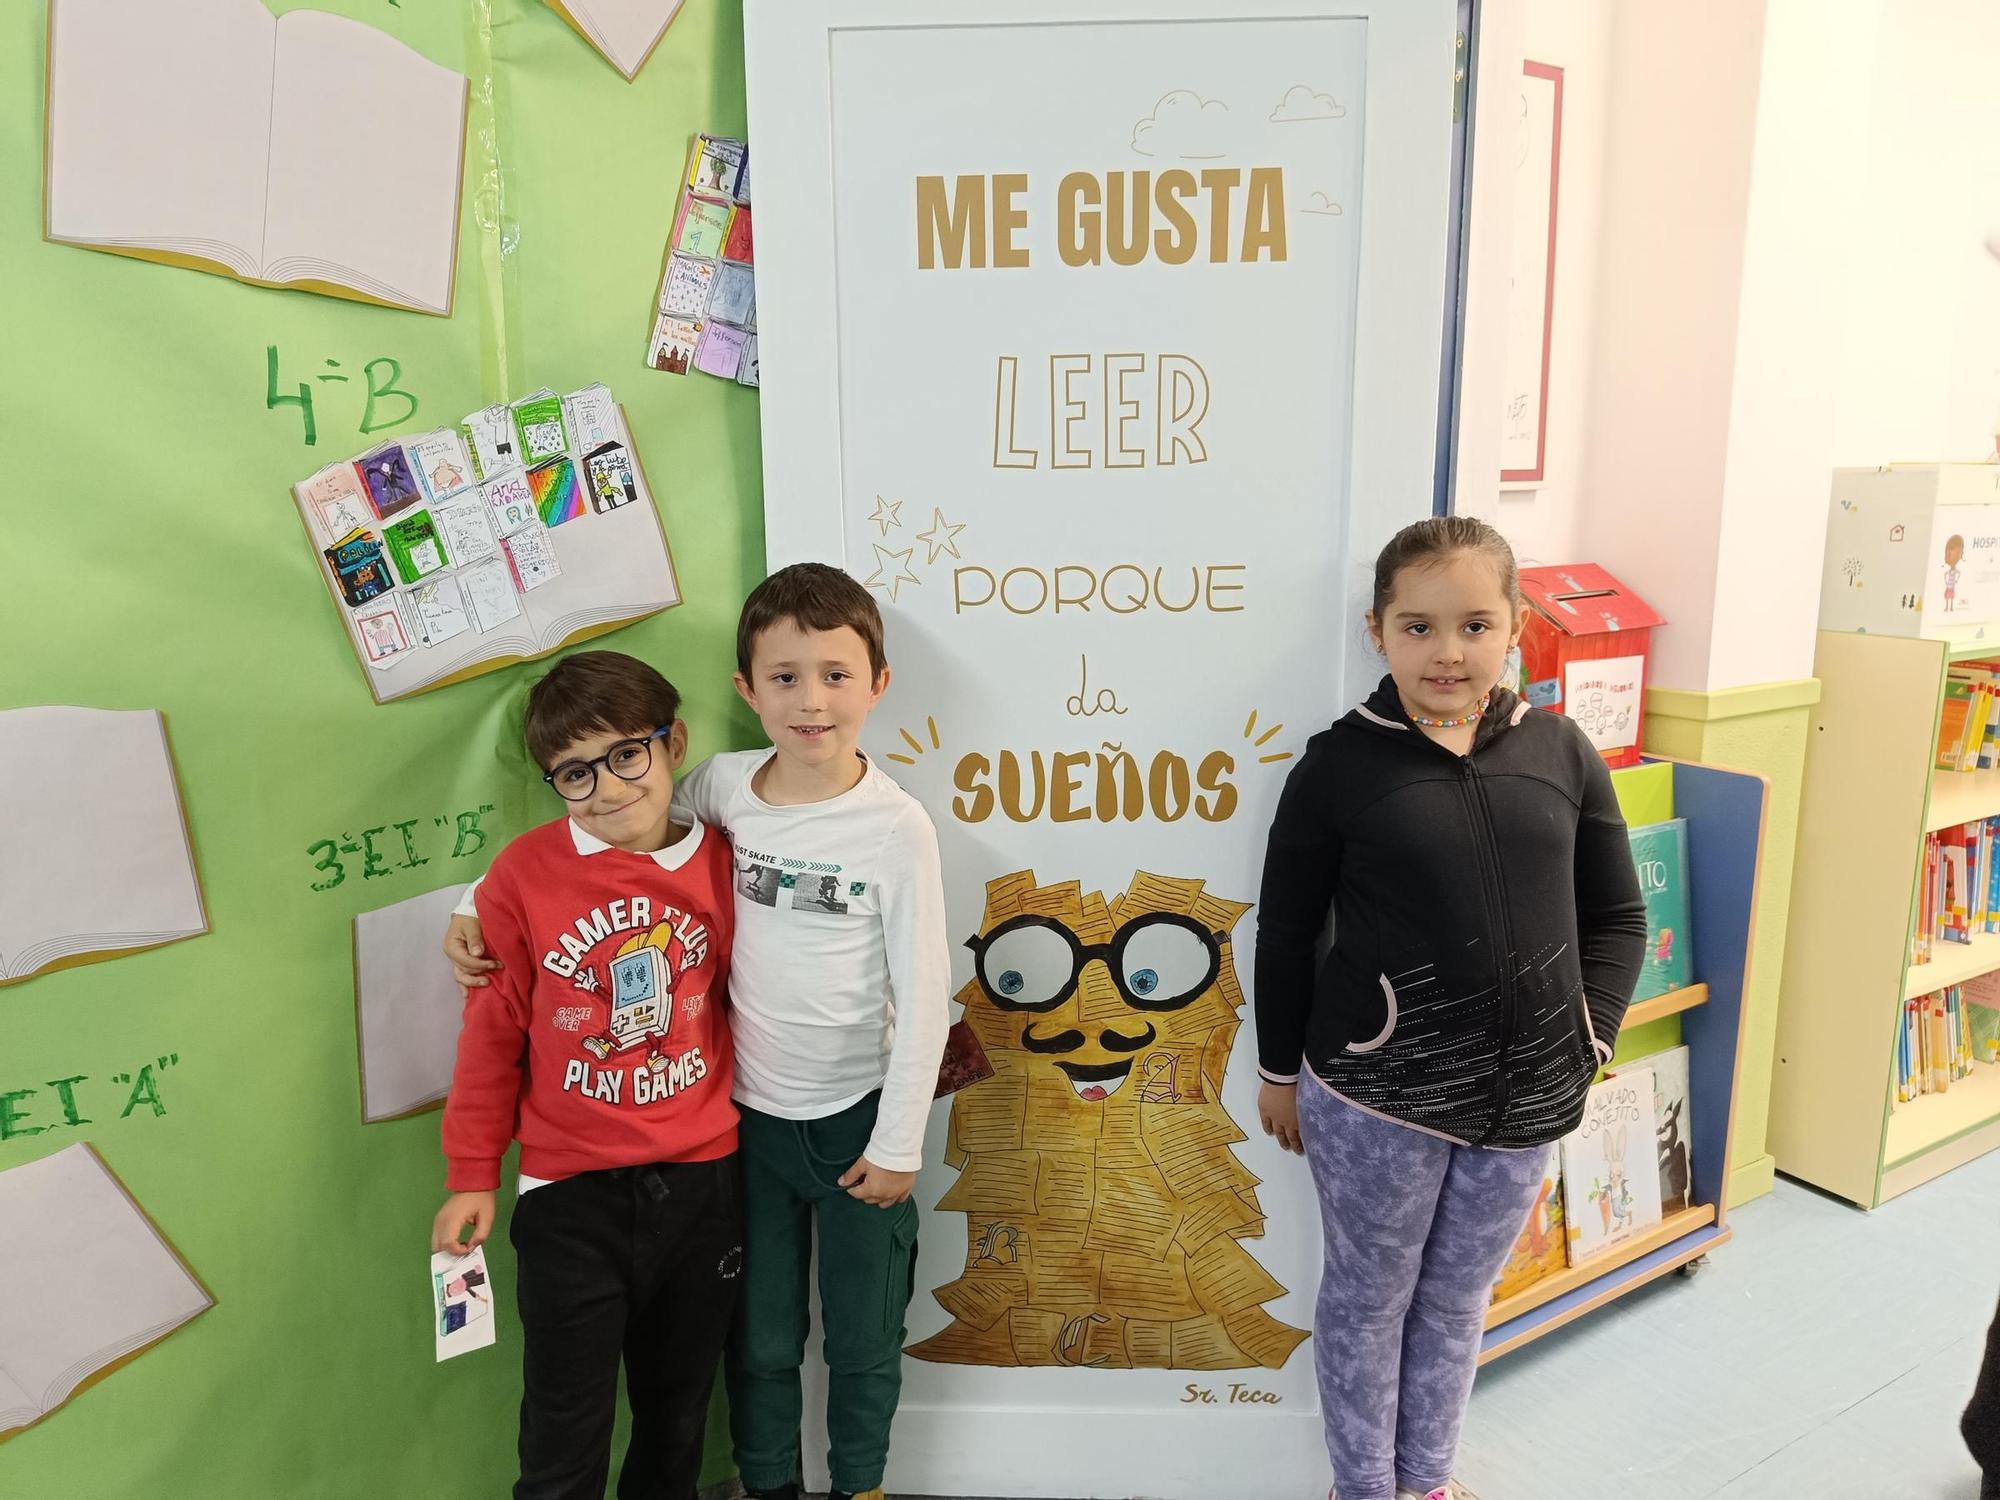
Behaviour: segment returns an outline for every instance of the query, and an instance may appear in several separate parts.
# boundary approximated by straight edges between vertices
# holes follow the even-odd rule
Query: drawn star
[[[864,580],[864,587],[885,588],[892,603],[897,600],[900,585],[905,582],[918,586],[922,582],[910,569],[910,560],[915,547],[892,551],[879,544],[872,544],[878,565],[874,574]]]
[[[876,508],[868,518],[878,523],[881,535],[885,536],[890,529],[900,526],[900,511],[905,501],[888,502],[878,494]]]
[[[917,540],[925,544],[929,550],[927,564],[935,564],[940,554],[947,552],[956,559],[961,556],[955,544],[956,535],[965,528],[965,523],[948,523],[939,508],[934,507],[932,530],[917,535]]]

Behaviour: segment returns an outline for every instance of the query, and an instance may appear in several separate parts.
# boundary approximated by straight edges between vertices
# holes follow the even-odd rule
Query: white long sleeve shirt
[[[781,1118],[814,1119],[838,1113],[880,1088],[880,1110],[865,1157],[885,1170],[917,1170],[949,1022],[950,964],[936,830],[921,805],[872,762],[856,787],[823,802],[776,807],[756,795],[750,781],[775,750],[715,754],[677,782],[673,802],[681,813],[726,831],[733,846],[736,926],[729,987],[738,1103]]]

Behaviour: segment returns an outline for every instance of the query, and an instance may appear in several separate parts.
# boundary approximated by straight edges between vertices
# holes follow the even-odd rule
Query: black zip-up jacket
[[[1496,688],[1468,755],[1456,756],[1412,726],[1387,676],[1366,703],[1314,737],[1288,779],[1270,833],[1259,911],[1255,1003],[1261,1073],[1270,1082],[1295,1082],[1304,1066],[1353,1104],[1465,1144],[1522,1149],[1557,1140],[1577,1125],[1596,1067],[1608,1060],[1641,966],[1647,923],[1624,824],[1604,762],[1575,724]],[[1333,945],[1316,972],[1315,953],[1331,905]]]

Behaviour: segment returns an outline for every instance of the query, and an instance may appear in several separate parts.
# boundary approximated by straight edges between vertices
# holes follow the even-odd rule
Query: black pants
[[[651,1165],[585,1173],[531,1190],[515,1203],[509,1234],[517,1252],[518,1305],[524,1340],[524,1381],[515,1500],[603,1500],[621,1356],[634,1423],[617,1490],[619,1500],[693,1500],[697,1493],[709,1397],[735,1304],[743,1265],[739,1163],[732,1156],[711,1162]]]
[[[1961,1432],[1973,1456],[1983,1471],[1982,1500],[2000,1500],[2000,1313],[1996,1315],[1988,1333],[1982,1367],[1971,1400],[1962,1417]]]

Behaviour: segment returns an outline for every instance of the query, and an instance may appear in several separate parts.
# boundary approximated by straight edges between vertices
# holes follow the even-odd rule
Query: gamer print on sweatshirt
[[[614,899],[576,919],[541,959],[542,968],[573,984],[581,1002],[556,1008],[552,1021],[557,1030],[577,1033],[579,1055],[567,1060],[561,1088],[616,1107],[643,1107],[701,1083],[709,1071],[698,1042],[683,1041],[703,1010],[708,979],[709,931],[698,916],[664,905],[656,920],[647,896]]]

